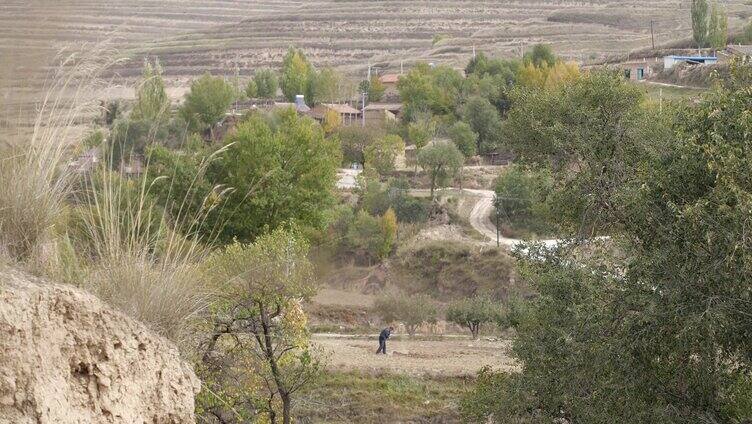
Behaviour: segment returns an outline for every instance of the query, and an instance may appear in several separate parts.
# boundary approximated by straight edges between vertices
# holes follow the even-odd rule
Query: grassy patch
[[[297,415],[302,423],[346,423],[421,422],[459,422],[458,407],[459,399],[472,388],[473,378],[441,378],[419,377],[389,374],[374,375],[357,372],[343,372],[333,371],[325,374],[321,381],[302,395],[297,405]]]
[[[659,101],[661,97],[665,100],[676,100],[700,97],[706,90],[693,88],[668,86],[646,83],[639,85],[645,93],[648,99],[655,101]]]

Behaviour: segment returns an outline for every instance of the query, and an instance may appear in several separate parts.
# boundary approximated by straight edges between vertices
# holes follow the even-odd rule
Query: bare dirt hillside
[[[144,423],[165,424],[194,423],[194,396],[200,388],[199,381],[188,364],[181,359],[177,350],[172,344],[121,313],[112,310],[95,297],[75,288],[46,283],[16,272],[0,268],[0,423]]]
[[[162,57],[168,76],[191,77],[206,71],[232,75],[237,67],[242,75],[261,67],[278,65],[286,48],[291,45],[303,47],[318,65],[331,65],[351,71],[361,71],[369,64],[392,70],[398,69],[401,61],[425,60],[457,64],[467,61],[474,47],[497,54],[516,57],[524,47],[537,42],[550,43],[561,55],[574,59],[600,57],[650,46],[652,20],[657,44],[688,38],[690,33],[689,0],[585,0],[579,1],[523,0],[501,1],[447,0],[414,1],[400,0],[371,1],[367,0],[134,0],[126,2],[110,0],[41,0],[37,1],[10,0],[0,3],[0,54],[12,49],[39,51],[58,48],[74,41],[95,41],[110,37],[116,47],[135,60],[118,71],[124,75],[137,76],[145,53]],[[723,3],[728,7],[731,28],[739,28],[752,15],[752,8],[746,0],[730,0]]]

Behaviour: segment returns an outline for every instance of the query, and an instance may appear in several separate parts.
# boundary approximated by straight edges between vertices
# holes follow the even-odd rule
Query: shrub
[[[407,296],[403,294],[393,294],[379,297],[374,304],[374,309],[383,321],[388,323],[393,322],[402,322],[405,326],[406,330],[411,337],[415,335],[417,328],[422,325],[428,323],[435,323],[436,320],[437,310],[435,303],[429,296],[421,294]]]
[[[485,324],[502,322],[502,313],[500,304],[497,303],[486,297],[475,296],[475,297],[454,302],[448,307],[446,315],[447,320],[469,329],[473,339],[477,339],[481,326]]]

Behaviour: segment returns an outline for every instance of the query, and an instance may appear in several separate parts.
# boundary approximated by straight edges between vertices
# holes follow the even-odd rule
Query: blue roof
[[[718,60],[718,57],[710,56],[679,56],[671,55],[670,58],[681,60],[700,60],[704,61],[713,60]]]

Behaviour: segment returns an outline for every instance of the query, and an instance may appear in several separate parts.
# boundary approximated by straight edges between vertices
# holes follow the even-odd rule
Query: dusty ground
[[[328,352],[331,368],[345,371],[356,370],[362,372],[387,372],[412,375],[428,375],[455,376],[474,375],[484,366],[490,366],[500,370],[515,371],[519,367],[509,355],[510,342],[482,340],[473,341],[463,336],[447,336],[440,340],[428,340],[401,338],[388,341],[388,355],[376,355],[375,351],[378,346],[376,334],[366,338],[362,337],[325,334],[316,334],[313,342]]]

